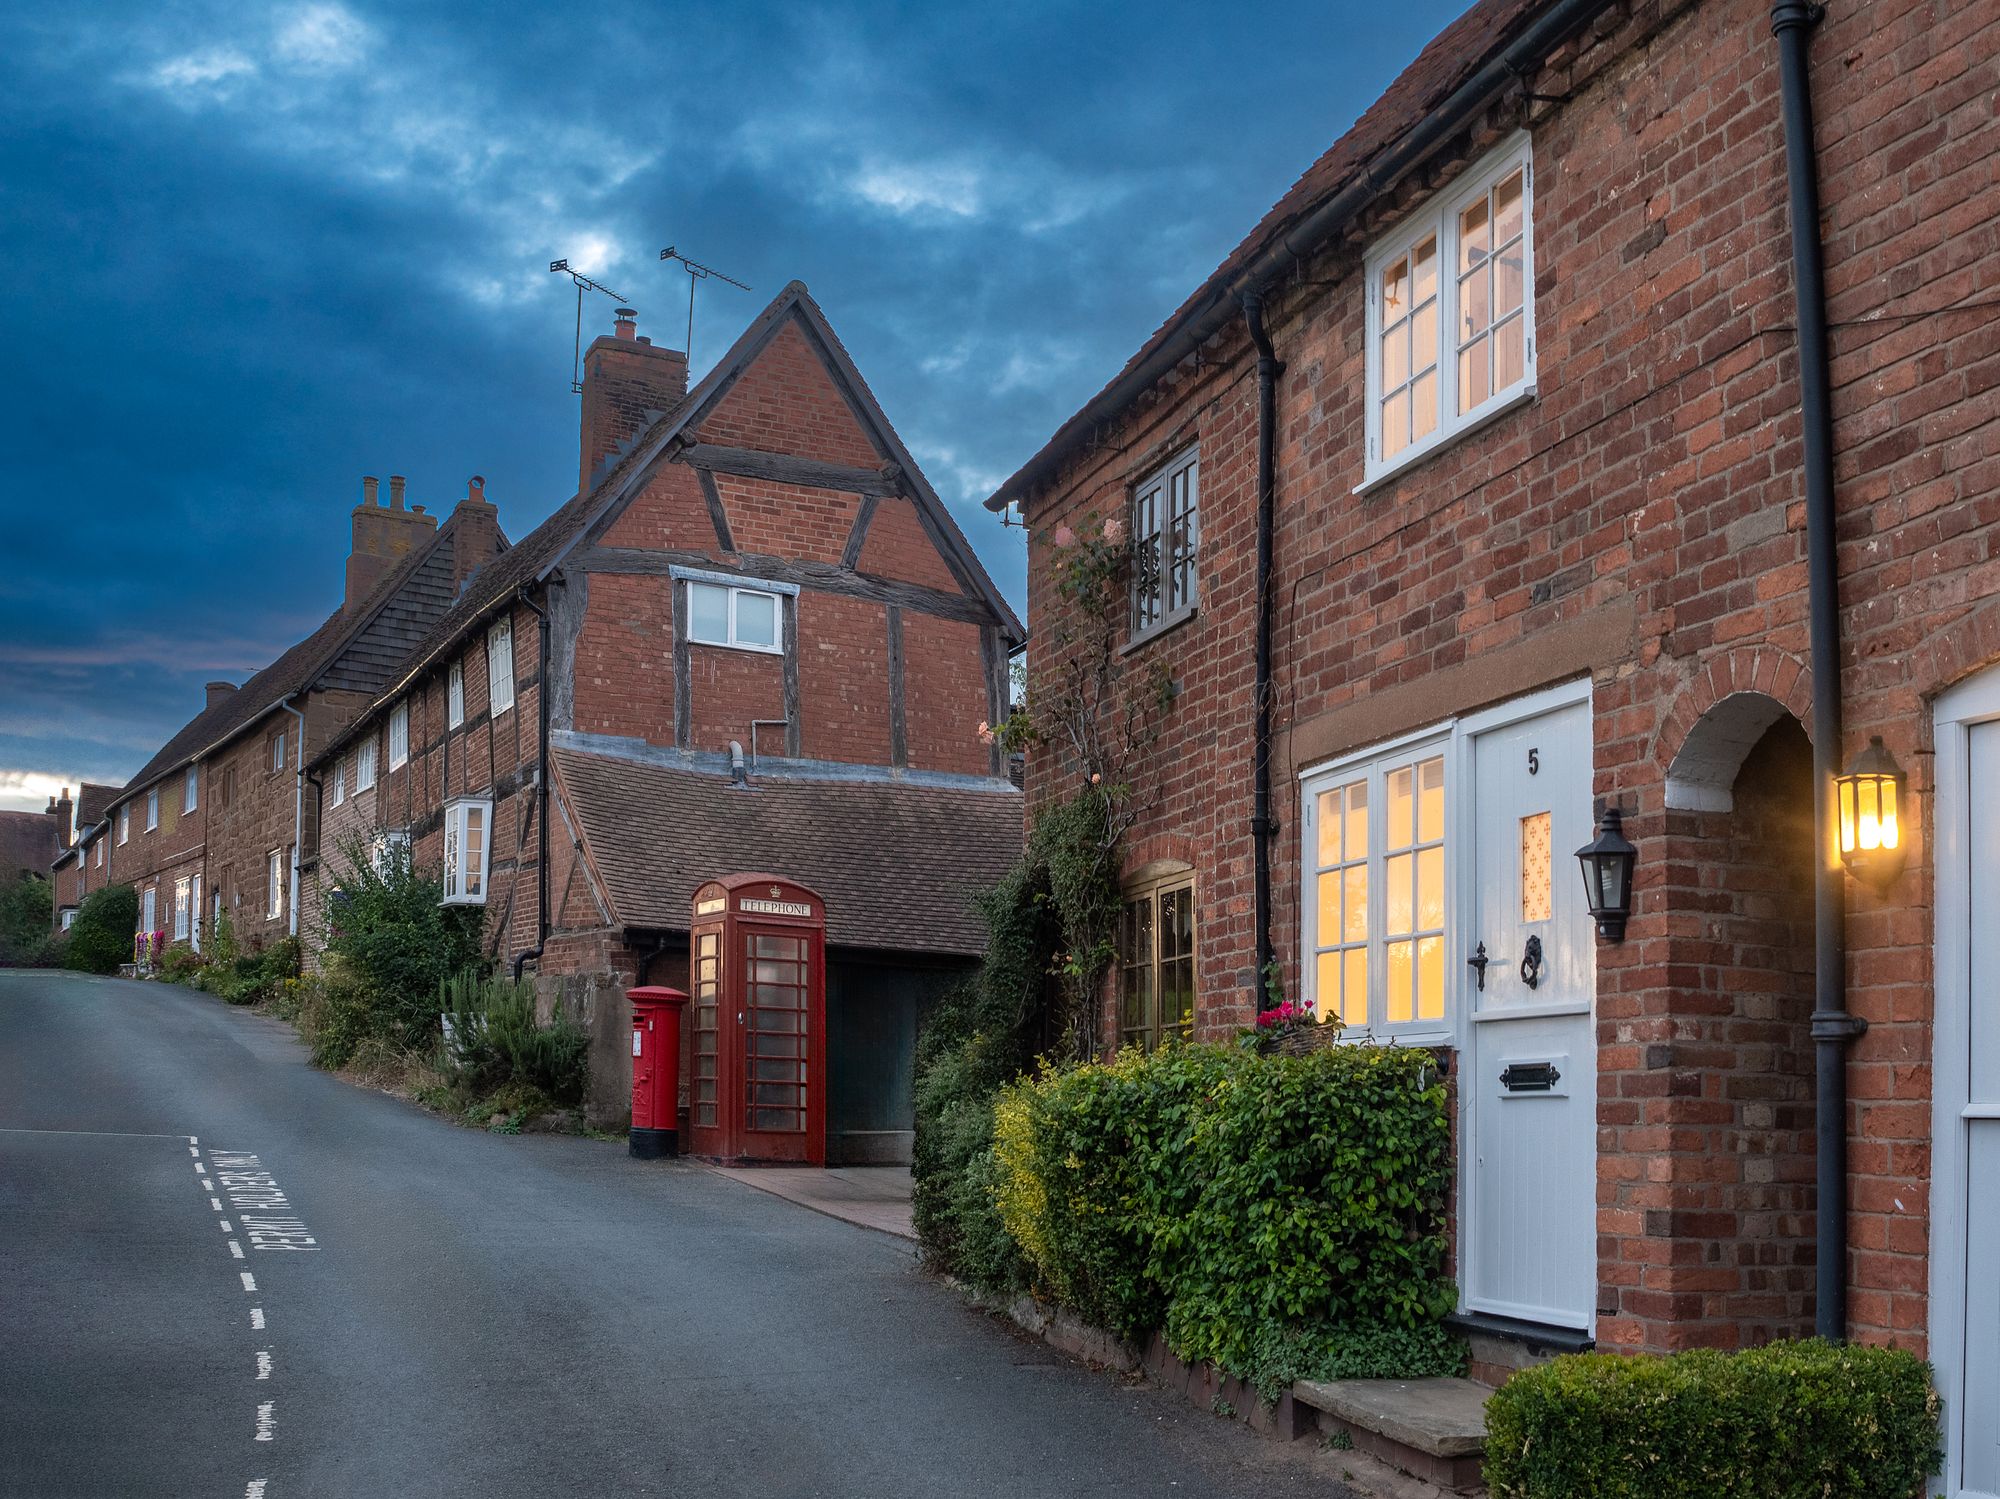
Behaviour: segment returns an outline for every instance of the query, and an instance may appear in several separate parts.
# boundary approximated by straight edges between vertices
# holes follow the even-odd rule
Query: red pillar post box
[[[632,1117],[629,1138],[630,1155],[648,1159],[678,1154],[678,1090],[680,1067],[682,1015],[688,996],[681,991],[661,986],[643,986],[627,991],[633,1014],[632,1047]]]

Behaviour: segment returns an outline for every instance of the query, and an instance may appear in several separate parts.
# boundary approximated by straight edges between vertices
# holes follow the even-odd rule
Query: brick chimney
[[[616,310],[613,335],[597,337],[585,353],[581,416],[579,489],[587,489],[601,476],[600,467],[655,417],[675,405],[687,392],[687,355],[682,351],[654,347],[650,339],[636,335],[636,313],[627,307]]]
[[[436,517],[425,514],[423,507],[404,508],[405,477],[390,476],[390,503],[386,508],[380,504],[377,479],[371,475],[362,479],[363,501],[352,512],[352,546],[346,569],[344,609],[357,606],[412,548],[422,543],[437,524]]]
[[[59,850],[69,847],[73,841],[74,823],[74,806],[69,789],[65,784],[59,799],[51,799],[47,812],[55,820],[56,834],[56,845]]]
[[[237,684],[221,680],[205,683],[205,710],[214,708],[217,704],[233,695],[237,690]]]
[[[497,519],[497,508],[484,497],[484,477],[476,475],[469,478],[467,495],[456,506],[451,517],[454,595],[463,591],[465,580],[501,552],[503,545]]]

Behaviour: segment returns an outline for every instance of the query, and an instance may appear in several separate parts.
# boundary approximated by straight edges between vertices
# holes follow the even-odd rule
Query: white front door
[[[1458,930],[1467,1033],[1459,1082],[1463,1125],[1463,1297],[1468,1310],[1568,1328],[1591,1329],[1596,1301],[1595,940],[1574,851],[1592,838],[1592,741],[1589,703],[1576,702],[1471,732],[1469,903]]]
[[[2000,1278],[1994,1274],[1995,1245],[2000,1244],[2000,683],[2000,672],[1991,671],[1941,698],[1937,707],[1936,1012],[1934,1030],[1931,1350],[1944,1403],[1947,1446],[1944,1492],[1952,1499],[1996,1499],[2000,1494]]]

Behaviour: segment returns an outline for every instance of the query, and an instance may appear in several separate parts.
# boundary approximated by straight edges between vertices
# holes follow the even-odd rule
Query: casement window
[[[202,929],[201,906],[203,880],[199,873],[190,877],[187,905],[189,929],[188,939],[197,954],[202,950]]]
[[[130,810],[129,804],[120,808],[118,828],[118,841],[121,846],[129,840]]]
[[[285,911],[286,875],[286,858],[284,849],[273,849],[267,853],[267,893],[265,913],[267,919],[280,919]]]
[[[388,763],[391,771],[401,768],[408,761],[409,713],[407,702],[395,704],[389,719],[388,736]]]
[[[156,930],[157,906],[157,888],[150,886],[143,892],[140,931],[147,933]]]
[[[1128,890],[1119,945],[1119,1041],[1152,1049],[1168,1038],[1191,1036],[1194,1016],[1195,970],[1193,875],[1183,869]]]
[[[1317,779],[1307,787],[1308,911],[1314,1004],[1319,1015],[1377,1035],[1441,1030],[1446,1026],[1445,943],[1446,873],[1446,759],[1443,745],[1434,741]]]
[[[378,877],[388,879],[408,867],[412,852],[412,839],[409,829],[392,829],[379,832],[370,840],[369,851],[371,866]]]
[[[447,682],[447,711],[448,727],[455,728],[462,726],[465,717],[463,661],[454,661],[449,668]]]
[[[283,771],[286,761],[286,731],[280,730],[271,738],[271,770],[273,774]]]
[[[377,744],[372,732],[357,747],[355,753],[355,769],[354,790],[357,794],[371,789],[376,781]]]
[[[67,932],[73,924],[76,914],[75,910],[65,909],[61,914],[61,930]]]
[[[332,787],[332,802],[335,807],[341,806],[346,799],[347,787],[347,757],[341,756],[336,759]]]
[[[172,934],[174,941],[185,941],[189,939],[191,926],[190,879],[186,875],[176,878],[174,888]]]
[[[1132,563],[1130,634],[1136,640],[1180,622],[1194,612],[1198,594],[1199,508],[1199,451],[1191,449],[1179,455],[1134,490],[1131,513]]]
[[[145,830],[149,833],[158,829],[160,809],[160,790],[156,787],[147,792]]]
[[[182,809],[185,814],[197,810],[199,801],[199,767],[190,766],[186,773],[184,787]]]
[[[778,593],[703,581],[687,582],[689,640],[696,643],[778,654],[783,652],[781,628],[782,607]]]
[[[490,629],[487,636],[487,658],[489,685],[490,715],[495,716],[514,707],[515,689],[511,620],[503,615]]]
[[[93,864],[97,867],[102,868],[104,861],[104,842],[100,839],[94,845]]]
[[[1532,395],[1535,388],[1532,163],[1528,138],[1521,134],[1465,173],[1454,187],[1409,218],[1367,255],[1367,442],[1364,483],[1387,476]]]
[[[491,801],[479,799],[458,799],[446,805],[444,819],[443,901],[447,904],[483,904],[486,898],[489,857]]]

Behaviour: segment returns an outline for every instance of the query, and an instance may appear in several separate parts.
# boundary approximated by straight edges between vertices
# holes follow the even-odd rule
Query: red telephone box
[[[645,986],[627,990],[632,1009],[632,1115],[629,1137],[629,1154],[648,1159],[678,1154],[678,1126],[682,1014],[688,997],[680,991],[660,986]]]
[[[692,1063],[690,1078],[690,1145],[695,1154],[726,1160],[826,1164],[824,902],[798,883],[766,874],[739,874],[707,882],[695,892],[691,925]]]

